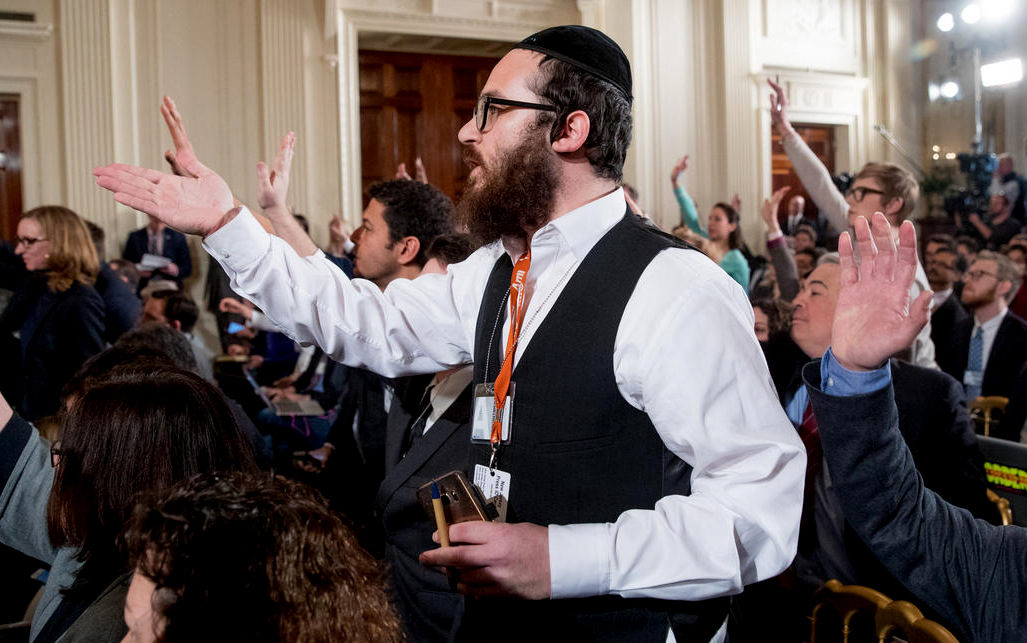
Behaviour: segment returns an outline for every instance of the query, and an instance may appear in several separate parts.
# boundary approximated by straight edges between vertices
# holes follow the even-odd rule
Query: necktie
[[[148,254],[160,255],[158,243],[158,239],[156,234],[148,234]]]
[[[967,370],[974,373],[971,380],[972,383],[966,385],[967,402],[971,402],[981,395],[981,381],[983,377],[983,331],[982,327],[978,326],[971,339]]]
[[[815,528],[814,524],[815,512],[814,492],[816,479],[822,467],[823,451],[817,421],[813,411],[811,403],[808,403],[804,411],[802,422],[797,430],[807,452],[807,461],[803,503],[800,524],[800,550],[809,551],[815,542]]]
[[[429,416],[432,410],[432,397],[431,395],[434,385],[429,385],[426,389],[422,397],[422,404],[417,415],[410,425],[407,432],[404,450],[401,457],[405,457],[419,440],[423,437]]]

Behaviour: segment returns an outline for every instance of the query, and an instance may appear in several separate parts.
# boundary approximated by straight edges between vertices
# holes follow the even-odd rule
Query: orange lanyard
[[[509,298],[510,314],[510,324],[504,360],[494,385],[495,408],[490,441],[494,450],[502,439],[502,414],[507,398],[507,394],[512,375],[514,355],[526,311],[524,304],[527,274],[530,266],[531,257],[529,248],[516,262],[512,272]]]

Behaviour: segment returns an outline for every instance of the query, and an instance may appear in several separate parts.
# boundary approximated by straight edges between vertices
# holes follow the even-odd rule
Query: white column
[[[116,215],[115,203],[108,193],[96,187],[92,175],[93,167],[114,161],[114,128],[111,68],[110,29],[111,12],[108,0],[59,0],[59,27],[62,70],[64,137],[64,158],[67,186],[66,205],[88,219],[106,228]]]
[[[303,11],[299,4],[275,0],[261,0],[260,7],[261,58],[263,89],[263,105],[264,161],[270,164],[278,150],[281,139],[289,130],[297,133],[297,154],[293,161],[289,195],[290,206],[301,212],[307,212],[310,177],[307,172],[309,154],[313,147],[313,141],[298,140],[305,132],[305,113]]]

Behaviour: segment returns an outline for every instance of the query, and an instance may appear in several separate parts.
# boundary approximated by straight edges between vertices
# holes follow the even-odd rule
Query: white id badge
[[[472,424],[472,442],[481,443],[487,443],[491,441],[491,436],[495,407],[494,388],[492,384],[480,384],[475,387]],[[506,444],[510,443],[514,392],[515,386],[512,381],[509,385],[507,397],[502,413],[501,443]]]
[[[981,386],[983,382],[983,371],[978,371],[966,370],[964,374],[963,383],[968,386]]]
[[[506,521],[510,487],[511,474],[498,469],[491,471],[487,465],[476,464],[473,477],[475,486],[481,491],[487,502],[491,503],[499,515],[495,520],[501,522]]]

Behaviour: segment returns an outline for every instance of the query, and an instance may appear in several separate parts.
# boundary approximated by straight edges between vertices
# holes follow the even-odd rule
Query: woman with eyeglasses
[[[119,641],[126,631],[123,619],[124,601],[132,570],[118,540],[138,493],[160,491],[195,474],[225,471],[257,472],[251,451],[220,391],[195,374],[177,368],[165,360],[141,359],[109,372],[105,377],[91,381],[70,398],[67,411],[62,415],[60,440],[51,445],[0,396],[0,542],[51,566],[44,591],[32,621],[30,638],[32,642]]]
[[[26,212],[18,223],[16,252],[29,272],[0,318],[0,362],[21,374],[21,378],[11,378],[4,393],[14,400],[19,411],[26,419],[37,421],[58,411],[60,388],[88,357],[101,351],[104,347],[105,309],[103,300],[93,287],[99,267],[96,251],[84,222],[75,212],[61,206],[42,206]],[[17,331],[18,340],[11,339]]]

